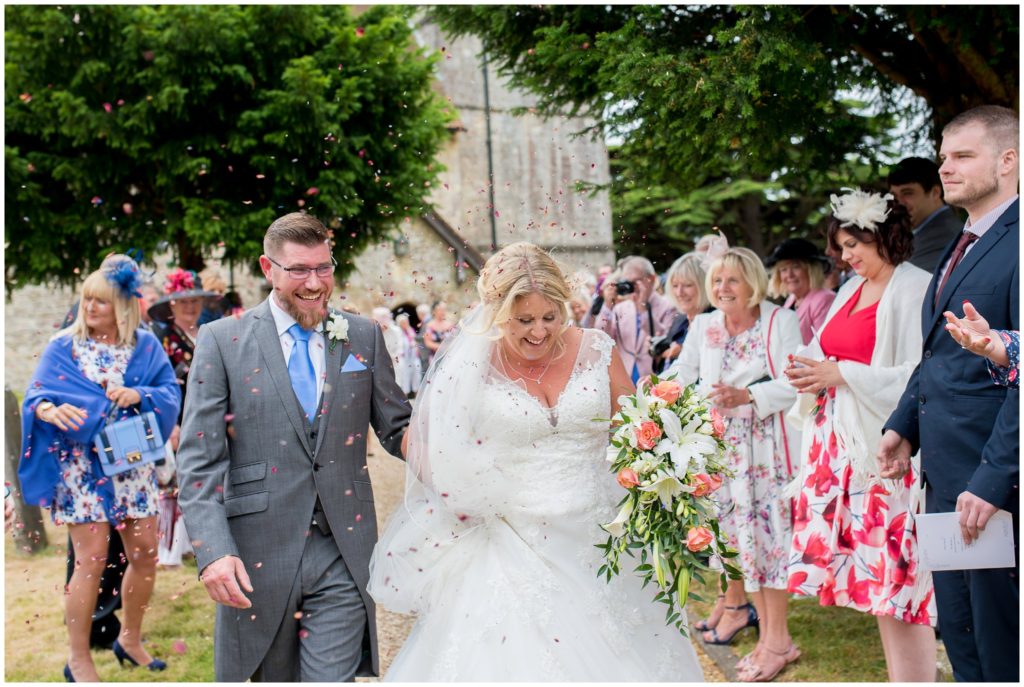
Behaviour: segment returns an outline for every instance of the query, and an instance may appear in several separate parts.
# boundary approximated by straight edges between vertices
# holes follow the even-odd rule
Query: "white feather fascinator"
[[[888,202],[894,198],[891,194],[870,193],[857,189],[844,188],[841,190],[849,192],[839,196],[834,194],[830,195],[832,214],[840,223],[841,228],[855,225],[861,229],[877,232],[878,225],[885,221],[889,213]]]

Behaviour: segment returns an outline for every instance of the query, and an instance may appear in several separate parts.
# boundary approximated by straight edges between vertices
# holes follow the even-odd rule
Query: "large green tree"
[[[476,35],[490,61],[516,85],[536,93],[540,113],[586,113],[598,119],[597,133],[622,140],[615,153],[612,203],[618,229],[631,236],[623,247],[650,253],[636,238],[652,234],[691,236],[717,223],[738,241],[760,251],[786,231],[811,232],[827,193],[838,185],[878,178],[882,157],[898,156],[900,144],[934,140],[941,125],[961,110],[984,103],[1018,106],[1018,8],[1010,6],[924,6],[548,5],[520,6],[436,7],[431,14],[451,35]],[[923,119],[925,126],[894,141],[888,134],[897,122]],[[676,253],[686,244],[669,241]]]
[[[447,136],[445,125],[454,115],[431,89],[433,59],[412,46],[409,8],[376,6],[357,16],[343,6],[73,6],[5,6],[6,202],[6,277],[8,288],[55,278],[70,283],[79,271],[94,268],[108,251],[140,248],[150,255],[161,240],[170,242],[184,266],[198,268],[214,248],[230,261],[252,265],[266,227],[276,216],[299,209],[315,214],[334,230],[335,250],[343,270],[365,245],[387,236],[404,216],[419,212],[440,169],[433,158]]]

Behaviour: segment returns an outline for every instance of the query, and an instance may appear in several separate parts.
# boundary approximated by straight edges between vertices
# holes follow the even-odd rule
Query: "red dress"
[[[819,394],[804,472],[806,476],[794,509],[794,531],[789,568],[789,592],[818,597],[821,605],[845,606],[876,615],[892,616],[904,622],[935,626],[936,622],[935,600],[930,579],[919,571],[914,521],[909,512],[910,487],[918,476],[916,470],[903,478],[905,488],[894,494],[883,484],[855,484],[851,462],[843,438],[834,424],[836,388],[830,388]],[[860,296],[860,290],[827,323],[819,338],[826,357],[869,364],[875,347],[877,303],[851,314]]]

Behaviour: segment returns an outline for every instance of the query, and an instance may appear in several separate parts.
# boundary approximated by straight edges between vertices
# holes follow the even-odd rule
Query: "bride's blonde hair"
[[[483,306],[489,309],[490,315],[484,324],[487,329],[494,325],[501,325],[512,318],[512,309],[517,298],[537,293],[558,306],[564,327],[570,322],[571,312],[569,303],[572,294],[563,270],[551,256],[536,245],[525,242],[518,242],[504,247],[488,259],[483,268],[477,283],[477,289]]]

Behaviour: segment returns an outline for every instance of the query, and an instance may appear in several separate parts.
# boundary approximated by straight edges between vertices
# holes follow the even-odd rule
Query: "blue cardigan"
[[[26,392],[22,408],[22,443],[18,474],[25,502],[31,505],[50,507],[55,487],[61,479],[61,469],[57,453],[61,445],[70,440],[89,447],[93,471],[104,504],[114,504],[113,480],[105,478],[92,445],[95,436],[106,422],[106,414],[110,404],[103,387],[85,377],[72,355],[72,336],[63,336],[51,341],[45,349]],[[136,344],[124,374],[124,386],[135,389],[142,397],[142,410],[154,410],[163,437],[168,437],[176,422],[181,393],[165,351],[154,335],[142,328],[136,331]],[[64,432],[52,424],[35,419],[35,411],[38,404],[47,400],[57,405],[68,403],[84,409],[88,416],[81,429]]]

